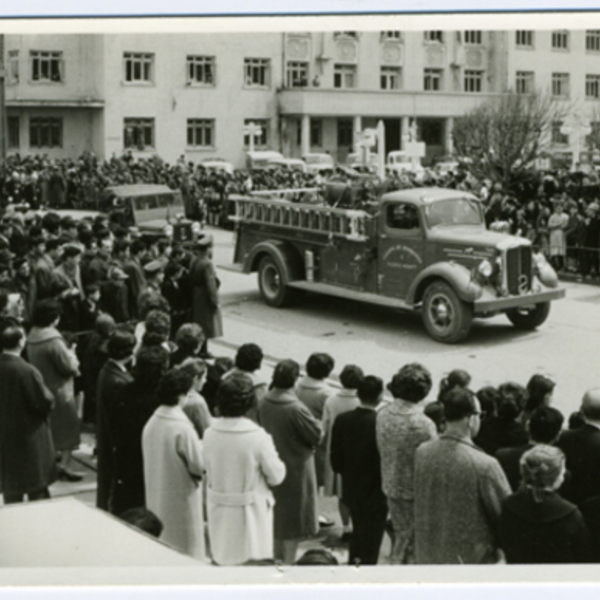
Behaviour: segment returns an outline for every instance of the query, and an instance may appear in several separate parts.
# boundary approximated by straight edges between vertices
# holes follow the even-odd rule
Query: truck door
[[[422,218],[418,207],[412,203],[402,202],[391,202],[383,205],[380,217],[378,259],[378,293],[390,297],[405,298],[412,282],[424,266],[424,234]]]

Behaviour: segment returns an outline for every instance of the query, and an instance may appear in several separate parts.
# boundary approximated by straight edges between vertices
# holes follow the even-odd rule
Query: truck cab
[[[427,331],[435,340],[451,343],[464,339],[470,330],[473,317],[487,317],[504,312],[516,327],[532,329],[542,324],[549,314],[550,301],[564,297],[555,273],[542,256],[534,253],[529,240],[486,230],[481,201],[468,192],[437,188],[413,188],[383,195],[373,215],[364,211],[269,201],[258,205],[255,200],[239,201],[236,211],[238,233],[234,262],[242,264],[245,272],[257,271],[262,296],[269,305],[282,306],[290,300],[293,289],[303,289],[388,306],[420,310]]]

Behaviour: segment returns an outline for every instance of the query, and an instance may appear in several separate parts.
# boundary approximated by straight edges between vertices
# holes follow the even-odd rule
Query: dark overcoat
[[[49,423],[49,415],[53,405],[53,395],[45,385],[39,371],[20,357],[4,353],[0,357],[0,477],[3,493],[14,494],[23,494],[42,490],[54,482],[57,477],[55,454]]]
[[[500,542],[508,564],[586,563],[592,561],[592,548],[590,536],[582,515],[575,505],[563,499],[555,492],[544,492],[542,502],[535,502],[531,490],[523,488],[503,501],[499,530]]]
[[[96,417],[97,453],[97,507],[105,510],[109,510],[114,487],[115,471],[114,461],[116,421],[118,414],[118,404],[120,397],[120,391],[122,387],[132,382],[133,378],[129,373],[124,371],[113,360],[108,360],[102,368],[98,377],[96,403],[97,413]]]
[[[192,288],[192,321],[200,325],[205,333],[207,339],[217,338],[223,335],[222,319],[219,306],[218,289],[220,284],[211,260],[206,256],[199,256],[194,258],[190,266],[190,281]]]
[[[297,539],[312,536],[318,532],[317,505],[317,487],[314,456],[314,452],[322,437],[323,432],[320,422],[314,417],[306,406],[298,400],[293,390],[273,389],[267,393],[259,407],[259,416],[262,426],[272,437],[279,456],[286,466],[286,476],[282,484],[272,489],[276,500],[274,515],[274,539],[286,540]]]

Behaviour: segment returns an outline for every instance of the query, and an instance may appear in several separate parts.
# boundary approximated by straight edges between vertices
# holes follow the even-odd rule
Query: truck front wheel
[[[426,328],[431,337],[438,341],[445,343],[455,343],[461,341],[468,335],[471,326],[473,311],[471,306],[460,299],[450,285],[442,281],[436,281],[427,287],[423,296],[422,317]]]
[[[266,256],[261,261],[258,268],[258,280],[260,292],[263,299],[268,306],[281,307],[285,306],[290,303],[292,296],[292,290],[286,284],[284,271],[271,256]]]
[[[532,306],[520,307],[507,311],[507,316],[514,326],[520,329],[529,330],[533,330],[545,322],[550,312],[550,302],[544,302]]]

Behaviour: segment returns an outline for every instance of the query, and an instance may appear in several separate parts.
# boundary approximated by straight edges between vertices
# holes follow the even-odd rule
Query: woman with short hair
[[[44,382],[54,396],[55,404],[50,416],[50,421],[55,450],[61,453],[59,469],[59,479],[72,482],[81,480],[83,476],[70,470],[71,454],[80,444],[80,426],[74,388],[74,379],[79,373],[79,362],[73,351],[69,349],[65,340],[57,328],[61,317],[61,309],[58,301],[50,299],[35,303],[32,319],[32,328],[27,338],[26,352],[29,362],[41,372]]]
[[[160,539],[179,551],[201,560],[205,558],[203,507],[201,481],[204,467],[201,444],[191,422],[182,410],[187,395],[192,386],[192,378],[182,370],[173,369],[165,374],[158,387],[157,396],[160,404],[144,428],[142,436],[146,505],[162,522],[164,526]]]
[[[561,498],[557,491],[564,479],[565,471],[565,457],[561,450],[552,446],[540,444],[535,446],[523,455],[520,462],[522,481],[520,490],[504,499],[499,527],[500,542],[508,563],[542,564],[547,563],[584,563],[593,561],[590,536],[580,511],[575,505]]]
[[[220,565],[239,565],[251,560],[273,559],[273,509],[275,502],[270,488],[281,484],[285,477],[286,467],[279,457],[271,436],[245,415],[254,402],[253,382],[244,374],[234,374],[222,381],[216,395],[221,418],[214,420],[204,435],[204,446],[207,481],[207,512],[209,537],[213,561]]]
[[[270,387],[259,408],[259,416],[262,426],[272,436],[278,453],[285,465],[287,474],[284,482],[273,490],[276,501],[274,515],[275,558],[287,564],[294,564],[298,544],[301,539],[313,536],[318,532],[317,507],[317,487],[314,456],[315,450],[322,438],[322,428],[320,423],[303,403],[299,401],[294,389],[299,373],[299,366],[294,360],[283,360],[276,365]]]

